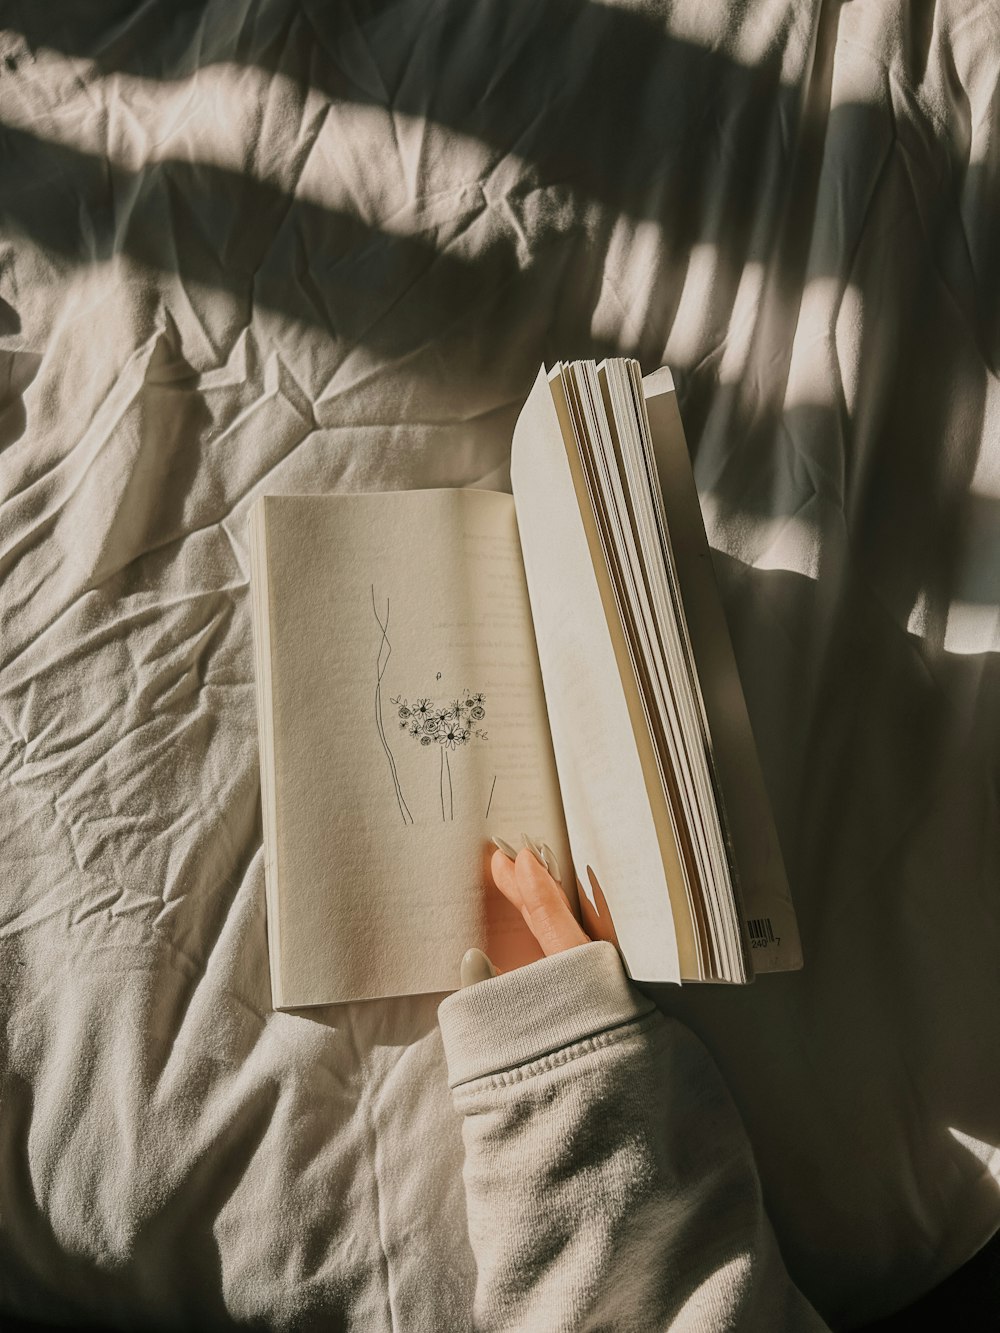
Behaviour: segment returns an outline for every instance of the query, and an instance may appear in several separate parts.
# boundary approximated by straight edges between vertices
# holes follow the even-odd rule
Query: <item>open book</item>
[[[590,936],[614,941],[633,980],[746,982],[757,972],[798,968],[802,957],[783,864],[712,568],[702,517],[669,370],[641,380],[637,363],[625,359],[564,364],[540,373],[515,425],[511,463],[512,495],[476,489],[260,498],[249,518],[272,1000],[277,1009],[456,989],[461,956],[470,945],[485,948],[501,971],[542,956],[520,916],[491,884],[492,833],[518,846],[522,831],[550,845],[558,859],[564,889]]]

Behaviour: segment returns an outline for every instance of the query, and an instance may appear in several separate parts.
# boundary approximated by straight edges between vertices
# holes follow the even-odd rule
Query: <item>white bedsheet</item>
[[[701,1033],[718,1058],[749,1124],[775,1226],[792,1274],[826,1316],[845,1326],[904,1304],[960,1264],[1000,1226],[1000,784],[1000,22],[995,5],[692,0],[631,8],[581,0],[448,0],[382,3],[72,5],[9,6],[0,47],[0,613],[0,996],[0,1308],[38,1317],[93,1316],[124,1327],[220,1326],[253,1318],[275,1328],[454,1329],[466,1326],[475,1273],[465,1231],[461,1138],[446,1086],[434,997],[357,1005],[304,1017],[269,1012],[245,512],[258,493],[506,484],[511,423],[542,359],[619,352],[674,369],[711,541],[802,927],[806,970],[733,994],[710,988],[656,994]],[[400,910],[420,911],[418,868]]]

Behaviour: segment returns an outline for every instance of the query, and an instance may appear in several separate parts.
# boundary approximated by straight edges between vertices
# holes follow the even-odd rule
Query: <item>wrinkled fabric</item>
[[[844,1327],[903,1305],[957,1267],[1000,1226],[1000,905],[1000,656],[1000,21],[991,5],[686,1],[628,6],[581,0],[415,0],[411,3],[10,6],[0,42],[0,1004],[0,1304],[8,1312],[137,1327],[465,1328],[476,1278],[466,1219],[461,1128],[450,1102],[434,995],[297,1015],[269,1010],[245,513],[256,495],[462,485],[506,488],[512,423],[542,360],[621,353],[673,369],[721,589],[799,916],[806,968],[741,990],[652,988],[659,1007],[691,1025],[716,1057],[749,1131],[777,1238],[792,1278],[828,1321]],[[418,867],[399,910],[421,911]]]

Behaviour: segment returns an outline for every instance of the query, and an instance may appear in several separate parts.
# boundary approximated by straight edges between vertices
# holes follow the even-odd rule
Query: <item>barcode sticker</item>
[[[775,935],[770,917],[747,918],[747,925],[752,949],[766,948],[769,944],[780,945],[781,937]]]

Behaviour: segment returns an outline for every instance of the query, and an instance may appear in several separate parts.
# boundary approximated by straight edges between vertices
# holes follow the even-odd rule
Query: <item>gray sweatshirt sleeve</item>
[[[693,1033],[663,1015],[630,983],[614,946],[595,941],[456,992],[441,1002],[438,1012],[455,1109],[462,1115],[470,1238],[478,1269],[473,1325],[477,1330],[558,1331],[756,1330],[777,1333],[827,1327],[788,1278],[766,1215],[748,1138],[713,1061]]]

